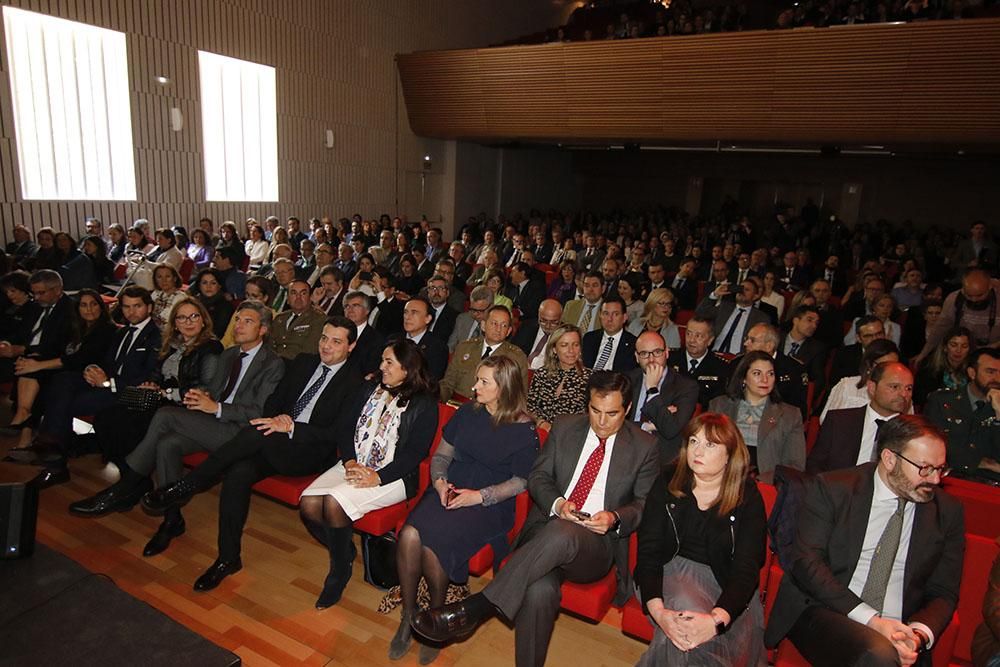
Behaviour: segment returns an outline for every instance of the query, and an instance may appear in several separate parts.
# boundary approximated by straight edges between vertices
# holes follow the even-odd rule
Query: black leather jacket
[[[173,388],[179,390],[174,392],[172,398],[177,402],[191,388],[204,388],[208,386],[218,371],[219,357],[223,349],[220,342],[213,339],[205,342],[183,357],[180,362],[177,377],[165,378],[162,372],[162,360],[150,379],[162,388]]]

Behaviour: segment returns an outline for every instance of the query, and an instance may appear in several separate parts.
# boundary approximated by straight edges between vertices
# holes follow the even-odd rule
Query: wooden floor
[[[71,462],[72,481],[41,492],[37,540],[69,556],[91,570],[109,575],[123,590],[151,604],[185,626],[241,656],[246,665],[416,665],[417,644],[403,660],[391,664],[387,657],[388,644],[398,624],[398,610],[384,617],[375,611],[382,592],[364,582],[359,558],[343,599],[336,607],[317,612],[313,606],[328,566],[325,549],[309,538],[294,510],[255,496],[243,542],[244,569],[210,593],[194,593],[192,583],[216,558],[217,490],[198,496],[184,510],[188,531],[158,557],[143,558],[140,551],[159,523],[136,509],[95,520],[68,515],[67,505],[106,486],[97,457],[91,456]],[[619,610],[612,608],[602,623],[595,625],[565,614],[559,617],[546,664],[556,666],[584,664],[589,667],[634,665],[646,646],[621,634]],[[479,667],[513,665],[513,632],[498,620],[492,620],[466,641],[443,650],[434,665]],[[34,470],[0,463],[0,480],[9,481]],[[0,437],[0,453],[16,443],[16,439]],[[489,579],[481,578],[470,581],[473,592],[482,588]],[[0,406],[0,419],[8,423],[7,405]]]

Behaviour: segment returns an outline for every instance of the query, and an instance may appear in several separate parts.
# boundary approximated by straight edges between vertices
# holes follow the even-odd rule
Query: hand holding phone
[[[574,509],[569,512],[576,518],[581,521],[585,521],[591,518],[591,514],[583,511]]]

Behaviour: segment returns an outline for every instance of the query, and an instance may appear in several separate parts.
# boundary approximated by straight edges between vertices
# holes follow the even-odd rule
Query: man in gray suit
[[[79,516],[101,516],[111,512],[131,509],[152,486],[149,477],[155,468],[157,485],[164,486],[179,479],[183,469],[183,455],[200,451],[213,451],[229,440],[253,419],[261,416],[265,401],[277,386],[285,371],[284,362],[264,341],[271,324],[272,310],[258,301],[244,301],[236,312],[234,331],[236,345],[223,351],[219,359],[218,372],[207,389],[190,389],[183,398],[183,407],[166,407],[157,411],[143,439],[122,465],[120,481],[94,496],[71,504],[70,512]],[[183,519],[178,511],[166,515],[163,523],[144,551],[144,555],[154,555],[165,549],[171,538],[182,534],[185,530]]]
[[[564,580],[582,583],[598,581],[616,564],[619,578],[619,592],[631,590],[627,568],[628,536],[637,528],[648,493],[659,471],[659,451],[654,439],[628,419],[632,392],[629,377],[612,371],[596,371],[590,376],[588,415],[568,415],[558,419],[529,476],[528,488],[534,503],[508,563],[483,591],[461,602],[422,612],[413,618],[413,629],[433,641],[447,641],[472,633],[480,623],[498,613],[515,624],[516,665],[543,665],[561,599],[561,585]]]
[[[713,350],[727,354],[739,354],[743,349],[743,342],[751,327],[757,324],[767,324],[771,321],[766,314],[753,306],[759,295],[756,283],[748,278],[737,287],[734,300],[726,299],[731,293],[728,282],[722,283],[699,303],[695,312],[698,316],[714,318],[713,333],[715,341]]]

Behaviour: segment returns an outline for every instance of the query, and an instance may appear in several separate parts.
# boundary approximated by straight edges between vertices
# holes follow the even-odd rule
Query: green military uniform
[[[476,381],[476,369],[482,358],[484,340],[481,336],[458,343],[449,363],[444,377],[439,384],[441,400],[446,401],[451,400],[453,392],[469,399],[473,396],[472,389]],[[528,364],[526,356],[522,350],[508,341],[504,341],[493,348],[491,355],[499,355],[508,357],[516,362],[520,370],[526,392],[528,385]]]
[[[954,468],[965,467],[976,468],[983,457],[1000,461],[1000,420],[988,399],[976,399],[984,402],[978,407],[974,408],[970,392],[967,387],[960,389],[941,389],[929,394],[925,409],[925,416],[936,426],[947,434],[947,463]]]
[[[270,343],[277,354],[286,360],[292,360],[299,354],[303,353],[316,354],[318,345],[327,316],[319,309],[311,305],[309,310],[299,315],[289,310],[275,316],[269,334]]]

